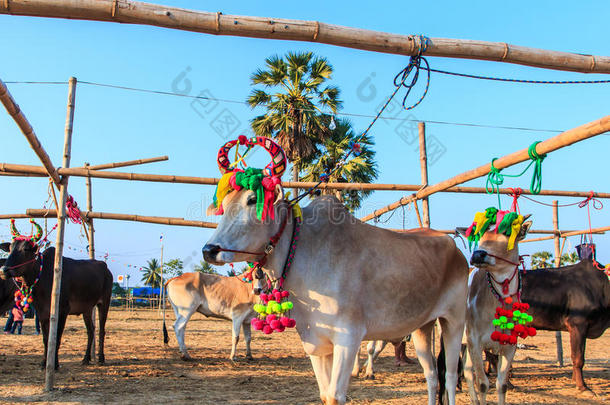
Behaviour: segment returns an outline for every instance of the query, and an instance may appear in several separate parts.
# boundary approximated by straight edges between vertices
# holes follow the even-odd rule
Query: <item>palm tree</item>
[[[375,158],[375,151],[370,148],[374,143],[368,135],[362,137],[354,132],[350,121],[346,119],[338,119],[335,128],[322,143],[322,149],[316,155],[312,162],[304,166],[305,172],[303,181],[318,181],[323,172],[330,174],[329,182],[355,182],[370,183],[378,177],[377,165]],[[335,195],[352,211],[360,207],[362,200],[373,192],[358,190],[336,190]],[[344,158],[353,143],[360,144],[360,152],[358,156],[353,155],[347,162],[333,173],[331,172],[340,160]],[[330,190],[322,190],[326,195],[334,192]]]
[[[567,253],[561,256],[561,264],[562,266],[566,265],[570,265],[578,263],[580,260],[577,253],[575,252],[571,252],[573,253]]]
[[[254,133],[260,136],[273,137],[285,151],[288,159],[293,163],[293,180],[298,182],[301,165],[313,156],[317,150],[317,146],[330,132],[327,126],[329,113],[334,114],[341,106],[338,88],[324,83],[332,77],[333,69],[325,58],[315,57],[312,52],[293,53],[289,52],[285,57],[273,56],[265,60],[266,68],[257,70],[251,77],[251,84],[262,85],[264,89],[254,88],[247,101],[251,108],[264,107],[267,111],[253,119],[251,124]]]
[[[546,251],[537,252],[532,254],[531,258],[532,268],[534,269],[549,268],[553,267],[553,256],[550,252]]]
[[[145,285],[148,285],[154,288],[160,287],[161,283],[161,267],[158,260],[155,257],[147,261],[147,265],[143,269],[144,273],[141,280]]]
[[[218,274],[217,270],[212,265],[208,263],[203,260],[201,260],[199,264],[194,265],[194,270],[198,272],[210,274]]]

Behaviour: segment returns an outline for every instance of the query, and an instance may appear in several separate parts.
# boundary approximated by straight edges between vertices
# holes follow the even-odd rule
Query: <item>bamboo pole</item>
[[[218,224],[211,222],[187,220],[182,218],[170,217],[148,216],[100,212],[88,212],[82,212],[84,218],[88,219],[102,219],[128,221],[149,223],[166,225],[185,226],[207,228],[216,228]],[[26,209],[26,217],[41,218],[55,215],[56,210],[38,209]],[[1,215],[0,219],[3,219]]]
[[[402,35],[341,26],[314,21],[248,16],[224,15],[220,12],[205,12],[127,0],[5,0],[0,6],[0,14],[90,20],[147,25],[211,34],[282,40],[305,41],[378,52],[403,55],[416,55],[420,47],[419,37],[411,35]],[[495,42],[441,38],[430,38],[425,55],[434,56],[485,60],[517,64],[550,69],[594,73],[610,73],[610,57],[578,54],[545,50]]]
[[[601,134],[610,130],[610,116],[606,116],[598,120],[588,123],[567,131],[537,144],[535,150],[540,155],[546,154],[575,143]],[[491,168],[491,163],[487,164],[463,173],[414,193],[411,197],[403,197],[399,200],[360,219],[363,221],[367,221],[377,217],[408,203],[410,200],[423,198],[435,193],[477,178],[487,175]],[[530,159],[526,148],[521,150],[499,158],[495,160],[494,165],[497,169],[502,169]]]
[[[26,138],[30,145],[41,161],[44,167],[46,172],[45,174],[51,177],[56,185],[59,186],[60,182],[60,178],[58,173],[36,135],[31,125],[20,108],[16,103],[5,84],[0,79],[0,100],[8,112],[16,123],[23,134]]]
[[[561,232],[559,236],[562,237],[567,237],[574,236],[591,233],[595,233],[606,232],[610,231],[610,225],[605,227],[601,227],[584,230],[577,231]],[[554,236],[546,236],[542,237],[527,239],[520,242],[519,243],[535,242],[540,241],[550,240],[554,238]]]
[[[216,185],[220,179],[215,178],[168,175],[144,174],[124,172],[118,172],[91,170],[84,168],[57,168],[59,175],[67,175],[75,177],[89,177],[121,180],[178,183],[185,184]],[[323,189],[350,190],[401,191],[419,191],[423,185],[368,183],[321,183],[318,188]],[[30,174],[39,175],[43,177],[47,176],[45,169],[40,166],[0,163],[0,172],[8,175],[17,174]],[[537,195],[544,196],[571,197],[580,197],[585,198],[591,195],[589,191],[543,190]],[[482,187],[473,187],[455,186],[438,192],[477,194],[483,194],[487,191]],[[309,188],[315,186],[317,182],[282,182],[283,188]],[[610,198],[610,193],[600,192],[594,192],[593,197],[600,198]],[[509,188],[503,188],[499,190],[500,194],[512,194],[513,190]],[[533,194],[527,190],[521,190],[524,196]]]
[[[141,159],[133,160],[121,162],[101,164],[85,167],[91,170],[100,170],[116,168],[121,167],[139,165],[163,161],[167,161],[169,158],[167,155],[163,156]]]
[[[553,237],[554,241],[555,264],[555,268],[559,268],[561,264],[561,254],[559,230],[558,205],[558,201],[556,199],[553,203],[553,227],[556,232]],[[562,338],[561,331],[555,331],[556,344],[557,360],[560,367],[563,367],[563,353]]]
[[[50,320],[48,337],[45,379],[45,391],[49,392],[53,389],[55,377],[55,354],[57,346],[57,333],[59,317],[59,309],[62,273],[64,236],[65,230],[66,204],[68,193],[68,183],[69,177],[65,176],[61,178],[60,187],[60,204],[57,219],[58,223],[54,264],[54,272],[50,308]],[[69,167],[71,155],[71,146],[74,114],[76,87],[77,80],[72,76],[69,81],[68,104],[66,118],[65,135],[62,167]]]
[[[418,122],[419,141],[420,163],[421,177],[421,181],[424,188],[428,185],[427,151],[426,146],[425,122]],[[426,196],[422,201],[423,223],[424,227],[430,228],[429,200]]]
[[[93,219],[85,220],[88,226],[88,250],[90,260],[95,260],[94,228]],[[90,352],[93,359],[95,359],[96,355],[96,310],[97,306],[94,306],[92,310],[93,339],[92,339]],[[86,190],[87,196],[86,201],[87,211],[92,211],[92,197],[91,178],[87,177],[86,180]],[[85,163],[85,168],[90,168],[89,163]]]

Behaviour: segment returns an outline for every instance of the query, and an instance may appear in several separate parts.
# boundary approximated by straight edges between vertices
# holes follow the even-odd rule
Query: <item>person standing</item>
[[[13,315],[12,310],[8,312],[8,317],[3,331],[4,331],[5,334],[7,334],[11,333],[13,322]]]
[[[24,318],[24,314],[22,309],[18,306],[14,306],[12,310],[13,318],[13,323],[11,331],[11,334],[14,334],[16,329],[18,329],[18,334],[21,335],[22,333],[22,327]]]

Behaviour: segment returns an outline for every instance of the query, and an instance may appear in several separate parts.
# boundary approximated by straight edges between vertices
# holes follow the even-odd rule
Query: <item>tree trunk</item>
[[[297,161],[295,161],[293,165],[292,172],[292,178],[294,182],[298,182],[299,180],[299,166]],[[297,197],[299,193],[299,189],[298,188],[294,188],[293,191],[294,195],[293,198]]]

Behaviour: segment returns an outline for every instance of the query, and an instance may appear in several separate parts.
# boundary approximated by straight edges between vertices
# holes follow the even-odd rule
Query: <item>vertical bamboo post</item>
[[[90,260],[95,260],[94,228],[93,224],[93,220],[91,217],[87,222],[88,228],[88,233],[89,248],[88,250]],[[92,358],[96,358],[96,306],[94,306],[92,310],[93,338],[91,345],[91,354]],[[92,199],[91,178],[86,176],[86,185],[87,197],[86,204],[88,213],[92,211]],[[85,163],[85,167],[89,169],[89,163]]]
[[[560,267],[561,261],[560,234],[559,236],[558,206],[558,202],[556,199],[553,203],[553,220],[554,240],[555,262],[555,266],[556,268]],[[563,367],[563,356],[562,337],[560,331],[556,331],[555,335],[556,339],[557,356],[557,360],[560,367]]]
[[[61,285],[63,258],[63,251],[65,227],[66,209],[66,204],[68,193],[68,183],[69,177],[63,176],[60,182],[60,203],[58,208],[57,217],[58,222],[55,253],[53,282],[50,307],[50,321],[48,337],[46,366],[45,379],[45,391],[49,392],[53,389],[55,380],[55,354],[57,346],[57,333],[59,317],[59,308]],[[69,81],[68,103],[65,128],[65,132],[62,167],[69,168],[71,155],[71,145],[73,125],[76,87],[77,80],[72,76]]]
[[[420,161],[421,175],[421,183],[425,188],[428,184],[428,178],[427,155],[426,143],[425,126],[425,122],[418,122],[419,142]],[[430,226],[429,201],[427,196],[422,199],[423,222],[423,226],[429,228]]]

